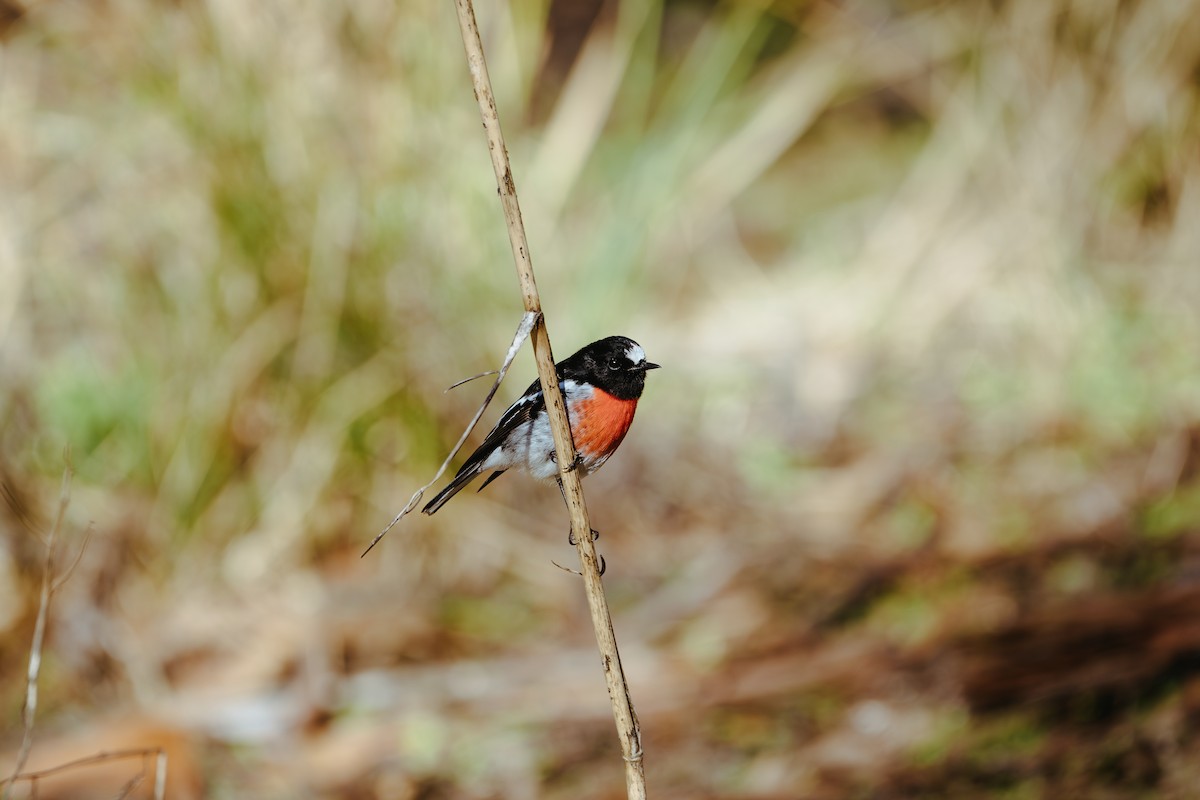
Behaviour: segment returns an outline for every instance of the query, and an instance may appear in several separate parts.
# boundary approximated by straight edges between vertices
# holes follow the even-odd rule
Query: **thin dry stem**
[[[33,732],[38,700],[38,685],[45,632],[51,598],[56,588],[53,572],[56,540],[69,502],[72,471],[68,457],[63,476],[57,513],[46,543],[38,612],[31,644],[27,672],[26,696],[23,711],[23,736],[12,775],[19,775],[27,762],[32,745]],[[5,800],[10,796],[14,778],[7,783],[1,796]]]
[[[165,797],[168,762],[167,752],[163,749],[159,748],[156,755],[154,796],[155,800],[164,800]]]
[[[0,782],[6,785],[6,794],[17,781],[28,781],[35,784],[39,780],[47,778],[66,771],[109,761],[136,758],[144,759],[151,755],[155,756],[155,783],[154,796],[155,800],[164,800],[167,769],[167,753],[162,747],[146,748],[105,751],[44,769],[25,773],[18,773]],[[143,771],[131,779],[122,792],[126,794],[129,788],[144,779],[145,767]]]
[[[499,370],[492,371],[468,378],[449,387],[453,388],[464,383],[487,374],[497,374],[496,379],[474,416],[431,480],[414,493],[406,505],[372,541],[360,556],[364,557],[401,519],[415,508],[422,498],[425,491],[438,481],[479,421],[495,395],[517,353],[539,318],[539,314],[528,310],[520,322],[504,361]]]
[[[26,697],[23,712],[23,737],[11,776],[0,781],[3,791],[0,798],[7,800],[16,782],[27,781],[34,787],[34,797],[39,780],[73,768],[110,760],[156,755],[154,800],[165,798],[166,754],[162,748],[151,748],[103,752],[42,770],[23,772],[31,751],[38,700],[38,684],[49,609],[53,596],[67,581],[82,558],[92,533],[92,526],[88,527],[85,537],[75,557],[62,575],[56,579],[53,573],[56,545],[70,499],[71,482],[73,474],[68,450],[64,455],[66,462],[56,516],[48,536],[43,541],[45,552],[38,612],[30,653],[27,675]],[[117,796],[126,797],[144,778],[144,766],[142,772],[132,778]]]
[[[585,588],[614,717],[623,752],[628,797],[632,800],[646,798],[644,766],[639,726],[621,665],[611,618],[601,580],[600,566],[590,532],[591,528],[578,471],[567,469],[575,461],[575,451],[562,395],[559,386],[546,324],[541,314],[541,307],[513,177],[487,69],[481,40],[471,0],[456,0],[456,7],[471,77],[487,137],[526,311],[538,315],[533,334],[534,353],[553,434],[563,491],[571,516],[571,525],[580,559]]]

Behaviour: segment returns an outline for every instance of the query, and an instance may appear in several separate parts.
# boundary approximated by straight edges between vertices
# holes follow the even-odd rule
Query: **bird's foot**
[[[568,541],[571,546],[576,546],[578,543],[574,536],[573,530],[568,532]],[[600,533],[596,529],[591,529],[591,538],[593,542],[597,541],[600,537]]]
[[[565,468],[564,472],[572,472],[581,467],[584,462],[584,457],[580,452],[576,451],[574,458],[569,465]],[[552,463],[557,464],[557,451],[551,451],[549,456]]]

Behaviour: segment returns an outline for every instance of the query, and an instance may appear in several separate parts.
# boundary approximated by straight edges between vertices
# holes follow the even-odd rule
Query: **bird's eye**
[[[614,356],[609,358],[607,365],[610,370],[615,371],[620,370],[622,366],[621,359],[618,357]]]

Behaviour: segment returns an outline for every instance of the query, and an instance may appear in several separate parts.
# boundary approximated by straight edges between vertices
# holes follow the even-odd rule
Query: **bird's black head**
[[[638,399],[643,392],[647,370],[656,369],[661,365],[648,362],[642,347],[632,340],[622,336],[612,336],[591,343],[557,365],[560,380],[586,381],[620,399],[627,400]]]

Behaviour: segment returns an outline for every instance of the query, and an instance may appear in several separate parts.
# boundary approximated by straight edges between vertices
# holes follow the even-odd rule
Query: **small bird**
[[[599,469],[617,449],[628,432],[645,385],[646,372],[661,366],[647,361],[643,348],[631,339],[621,336],[612,336],[589,344],[556,365],[577,452],[575,465],[585,476]],[[478,489],[481,490],[510,468],[523,469],[537,479],[546,480],[558,477],[556,452],[540,382],[536,379],[520,398],[507,409],[491,432],[461,467],[451,482],[423,508],[423,513],[431,515],[478,476],[487,471],[492,473]]]

